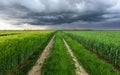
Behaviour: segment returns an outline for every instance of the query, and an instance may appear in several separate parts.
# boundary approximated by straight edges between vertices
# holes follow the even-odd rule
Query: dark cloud
[[[0,18],[5,19],[15,19],[19,21],[15,24],[23,24],[25,23],[33,25],[52,25],[75,24],[81,25],[82,23],[85,27],[87,25],[87,27],[93,26],[94,28],[95,24],[97,27],[102,27],[100,26],[107,27],[114,27],[113,25],[117,25],[115,27],[120,27],[119,23],[120,15],[120,0],[30,0],[32,1],[28,0],[1,0],[0,3]],[[86,25],[84,25],[85,23]],[[102,24],[104,25],[101,25]]]
[[[38,25],[43,24],[41,25],[52,24],[54,25],[59,24],[70,23],[75,22],[81,20],[81,21],[94,22],[101,21],[105,19],[106,18],[104,18],[100,16],[104,13],[98,13],[87,15],[81,15],[77,13],[65,12],[63,13],[57,13],[47,14],[39,13],[41,14],[37,13],[30,13],[26,15],[22,16],[19,17],[22,19],[26,19],[30,20],[25,23],[29,23],[34,25]]]

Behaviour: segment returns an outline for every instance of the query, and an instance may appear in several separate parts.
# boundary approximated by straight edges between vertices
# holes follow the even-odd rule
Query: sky
[[[40,30],[49,29],[120,29],[120,0],[0,0],[0,30],[6,30],[11,29],[9,30],[24,29],[42,29]]]

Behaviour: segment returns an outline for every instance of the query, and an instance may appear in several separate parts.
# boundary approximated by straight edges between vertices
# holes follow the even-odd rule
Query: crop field
[[[64,31],[66,30],[60,31],[49,31],[38,31],[40,30],[33,31],[29,31],[25,30],[27,31],[0,31],[0,75],[120,75],[120,31]]]

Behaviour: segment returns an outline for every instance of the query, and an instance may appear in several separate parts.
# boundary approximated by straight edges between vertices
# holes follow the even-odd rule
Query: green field
[[[39,70],[39,66],[37,66],[38,71],[33,74],[36,75],[83,75],[87,75],[78,69],[76,67],[75,61],[77,61],[79,65],[76,66],[78,67],[82,67],[88,75],[120,75],[120,31],[0,31],[0,75],[33,75],[27,73],[35,69],[31,69],[38,63],[35,63],[39,60],[40,56],[42,60],[42,53],[46,58],[46,59],[41,61],[45,62],[38,65],[42,66]],[[63,39],[66,41],[72,51],[73,55],[77,58],[72,57],[69,52],[63,40]],[[53,36],[55,36],[52,47],[46,48]],[[47,49],[51,51],[48,55],[44,55],[44,50]],[[81,74],[77,74],[77,72],[81,72]],[[72,60],[75,59],[77,60]]]
[[[77,41],[87,48],[89,50],[95,53],[99,56],[103,58],[104,59],[105,59],[110,63],[111,63],[115,66],[119,68],[120,66],[120,31],[71,31],[67,32],[64,33],[66,33],[73,39]]]

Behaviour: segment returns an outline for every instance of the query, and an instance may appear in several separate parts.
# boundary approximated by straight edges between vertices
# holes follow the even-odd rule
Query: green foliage
[[[54,31],[30,31],[26,32],[28,31],[22,32],[20,31],[21,34],[12,35],[1,37],[0,38],[0,75],[4,75],[8,74],[15,68],[25,61],[30,55],[31,57],[31,54],[35,52],[40,45],[41,47],[43,43],[48,42],[45,40],[49,39],[53,32]]]
[[[94,52],[105,59],[109,61],[107,62],[110,62],[117,67],[120,67],[120,31],[68,31],[70,32],[66,31],[66,33],[74,39],[78,41],[82,44],[89,50],[93,51]]]
[[[33,64],[34,66],[36,62],[44,49],[50,40],[53,35],[49,35],[51,36],[48,36],[48,39],[44,39],[44,43],[39,46],[38,45],[38,49],[37,47],[36,49],[30,57],[26,60],[25,59],[26,63],[25,62],[23,66],[20,70],[19,68],[18,71],[16,71],[15,75],[27,75],[28,71],[33,67]]]
[[[90,52],[85,49],[84,48],[81,44],[76,41],[65,35],[64,36],[65,40],[67,41],[73,51],[73,52],[77,58],[79,62],[87,71],[90,75],[120,75],[120,73],[115,70],[114,67],[108,64],[101,60],[94,54]]]

